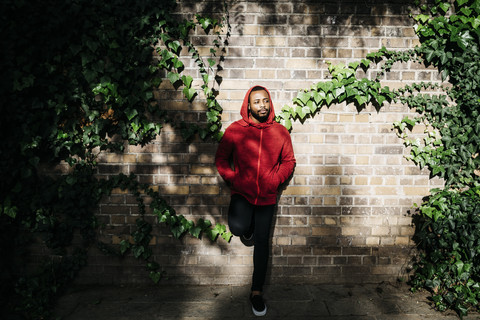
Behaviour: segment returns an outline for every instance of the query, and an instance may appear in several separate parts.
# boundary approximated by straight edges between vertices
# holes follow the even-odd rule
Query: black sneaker
[[[252,305],[252,310],[255,316],[263,316],[265,315],[267,311],[267,307],[265,304],[263,299],[261,295],[253,295],[255,296],[250,296],[250,300]]]
[[[246,246],[250,246],[249,247],[254,245],[254,237],[253,233],[249,233],[251,234],[241,235],[240,238],[241,242]]]

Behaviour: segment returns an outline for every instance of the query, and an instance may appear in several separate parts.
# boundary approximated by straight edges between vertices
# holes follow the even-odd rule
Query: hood
[[[240,121],[243,126],[249,126],[247,125],[254,126],[259,128],[263,128],[270,125],[274,122],[275,117],[274,108],[270,93],[265,87],[257,85],[255,85],[247,91],[242,104],[240,112],[242,119]],[[264,89],[267,93],[269,97],[270,103],[270,110],[269,115],[267,119],[264,123],[257,124],[251,121],[249,117],[248,106],[250,93],[254,87],[260,87]]]

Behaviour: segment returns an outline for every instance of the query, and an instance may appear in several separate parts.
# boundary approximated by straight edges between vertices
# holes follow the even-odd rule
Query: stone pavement
[[[55,312],[60,319],[71,320],[124,320],[187,319],[246,319],[257,318],[252,314],[250,305],[247,299],[249,292],[249,286],[183,286],[161,285],[159,286],[98,286],[76,287],[61,298]],[[342,285],[305,285],[301,286],[285,285],[274,285],[266,286],[264,296],[269,310],[263,319],[292,319],[383,320],[460,319],[454,312],[441,313],[432,309],[426,292],[410,293],[406,284],[394,284],[383,283],[377,284]],[[480,319],[480,314],[474,313],[464,318],[465,320]]]

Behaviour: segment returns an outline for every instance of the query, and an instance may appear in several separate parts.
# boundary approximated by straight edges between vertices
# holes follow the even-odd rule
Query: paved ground
[[[56,310],[56,315],[65,320],[120,320],[191,319],[240,319],[257,318],[252,314],[250,305],[247,299],[249,291],[249,286],[170,286],[116,287],[78,287],[73,289],[61,299]],[[320,285],[294,286],[278,285],[266,287],[264,296],[269,309],[264,319],[292,319],[381,320],[460,319],[453,312],[441,313],[432,309],[427,298],[427,293],[410,293],[406,285],[394,285],[382,283],[378,284],[348,286],[338,285]],[[480,319],[480,314],[470,314],[465,320]]]

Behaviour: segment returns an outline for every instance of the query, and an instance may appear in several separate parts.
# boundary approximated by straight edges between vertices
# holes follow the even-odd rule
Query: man
[[[231,189],[231,199],[228,215],[228,222],[230,230],[234,235],[241,237],[242,241],[246,241],[253,237],[254,247],[253,261],[254,267],[250,299],[253,313],[257,316],[262,316],[266,314],[267,308],[262,297],[262,292],[266,274],[269,255],[269,234],[275,207],[277,201],[278,187],[292,175],[296,162],[289,133],[286,128],[274,121],[275,117],[274,110],[269,91],[261,86],[255,86],[246,93],[240,112],[242,119],[233,123],[227,128],[216,153],[216,166],[219,172]]]

